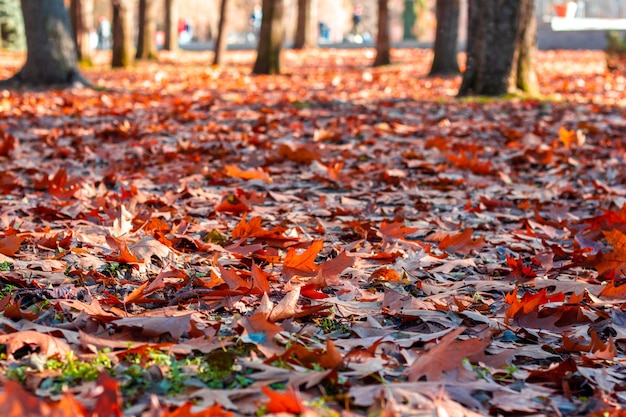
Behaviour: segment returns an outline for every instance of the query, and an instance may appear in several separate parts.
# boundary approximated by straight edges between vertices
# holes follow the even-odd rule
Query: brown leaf
[[[71,350],[65,341],[47,334],[29,330],[8,334],[0,335],[0,344],[6,345],[6,353],[10,358],[17,351],[21,349],[25,346],[29,346],[32,350],[37,352],[47,358],[55,357],[63,360]]]
[[[490,338],[477,339],[455,340],[459,335],[465,331],[465,328],[461,327],[447,334],[433,347],[427,352],[422,354],[412,363],[408,369],[408,377],[409,381],[416,381],[423,377],[430,381],[435,381],[441,379],[444,375],[444,373],[452,371],[461,365],[461,361],[465,358],[479,357],[484,354],[484,350],[490,345]]]

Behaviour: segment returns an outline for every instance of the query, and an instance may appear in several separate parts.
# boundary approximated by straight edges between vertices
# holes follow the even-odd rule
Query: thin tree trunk
[[[225,53],[226,49],[227,26],[228,12],[228,0],[221,0],[220,9],[220,13],[218,25],[217,37],[215,42],[214,51],[214,56],[213,65],[218,65],[222,64],[222,59]]]
[[[534,28],[533,0],[506,1],[494,0],[468,0],[468,37],[467,64],[459,94],[501,95],[516,92],[518,86],[529,90],[533,82],[533,69],[532,57],[534,56],[536,27]],[[521,84],[519,77],[523,73],[525,82]]]
[[[315,0],[298,0],[298,6],[297,25],[294,43],[294,49],[313,48],[317,46],[317,34],[315,22],[317,21],[316,14],[316,7]]]
[[[156,29],[156,2],[153,0],[139,0],[139,24],[136,57],[138,59],[156,59],[157,55],[157,50],[155,41]]]
[[[518,39],[519,45],[519,52],[516,60],[517,64],[515,85],[519,90],[533,94],[539,94],[539,86],[537,76],[535,69],[537,49],[537,24],[535,14],[534,2],[530,1],[525,1],[520,5],[521,11],[521,26]]]
[[[259,38],[257,57],[253,69],[253,74],[276,74],[280,73],[280,54],[284,38],[283,21],[283,13],[284,5],[283,0],[263,0],[262,5],[262,20]]]
[[[77,46],[77,55],[79,60],[85,62],[90,63],[91,61],[92,50],[91,45],[91,33],[94,28],[93,23],[93,17],[94,5],[93,0],[71,0],[70,5],[70,18],[74,34],[74,38]]]
[[[459,25],[460,5],[460,0],[437,0],[436,5],[436,15],[437,25],[435,42],[434,47],[434,56],[432,65],[430,75],[453,75],[459,73],[459,69],[457,57],[458,29]]]
[[[172,51],[176,51],[178,48],[178,21],[179,17],[178,6],[178,0],[165,0],[165,37],[164,50]]]
[[[390,51],[391,49],[390,38],[389,15],[388,4],[387,0],[378,0],[378,30],[376,48],[376,55],[373,66],[378,66],[389,65],[391,62]]]
[[[2,83],[3,87],[17,86],[26,84],[31,85],[69,85],[75,83],[89,84],[78,72],[76,46],[74,41],[68,14],[63,0],[21,0],[27,43],[27,58],[25,64],[18,73],[8,80]]]
[[[133,34],[132,35],[133,21],[133,15],[132,10],[133,4],[133,0],[112,0],[113,12],[113,17],[112,28],[113,33],[112,58],[112,67],[128,67],[133,65],[134,61]]]

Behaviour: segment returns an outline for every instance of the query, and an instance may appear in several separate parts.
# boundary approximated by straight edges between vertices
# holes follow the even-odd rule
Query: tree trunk
[[[263,0],[262,5],[262,20],[259,38],[257,57],[253,69],[253,74],[276,74],[280,73],[280,54],[284,38],[283,21],[283,13],[284,5],[283,0]]]
[[[178,48],[178,21],[179,17],[178,8],[178,0],[165,0],[165,37],[164,50],[172,51],[176,51]]]
[[[460,5],[460,0],[437,0],[436,5],[436,15],[437,25],[435,42],[434,47],[434,56],[432,65],[430,75],[453,75],[459,73],[459,69],[457,57],[458,29],[459,25]]]
[[[113,30],[112,61],[112,67],[128,67],[133,65],[134,61],[133,34],[132,35],[133,21],[133,11],[132,13],[133,4],[133,0],[112,0],[113,12],[113,20],[112,24]]]
[[[378,66],[389,65],[391,62],[390,51],[391,49],[390,38],[389,15],[388,4],[387,0],[378,0],[378,29],[376,47],[376,55],[373,66]]]
[[[157,51],[155,39],[156,33],[156,2],[153,0],[139,0],[139,24],[136,57],[138,59],[156,59],[157,55]]]
[[[214,50],[214,56],[213,65],[220,65],[222,62],[222,58],[225,53],[227,44],[226,43],[227,34],[228,4],[228,0],[221,0],[220,9],[220,13],[218,25],[217,36],[215,43]]]
[[[92,51],[91,46],[91,33],[94,29],[93,20],[94,4],[94,0],[71,0],[70,5],[70,16],[72,27],[74,30],[74,37],[77,47],[77,55],[79,60],[90,64]]]
[[[298,6],[297,25],[294,43],[294,49],[313,48],[317,46],[317,34],[315,22],[317,21],[316,16],[316,5],[314,0],[298,0]]]
[[[89,84],[80,74],[77,65],[77,58],[76,47],[73,37],[69,17],[63,0],[21,0],[26,35],[27,49],[27,57],[25,65],[11,78],[3,82],[1,86],[6,87],[25,85],[68,85],[76,83]]]
[[[536,27],[534,23],[534,0],[505,1],[495,0],[468,0],[468,33],[466,69],[459,92],[460,96],[474,94],[495,96],[516,92],[518,88],[531,92],[537,88],[533,62],[536,46]]]

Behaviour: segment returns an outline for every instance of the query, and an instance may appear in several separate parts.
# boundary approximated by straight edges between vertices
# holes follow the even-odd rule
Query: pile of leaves
[[[119,72],[96,67],[85,72],[99,90],[2,92],[0,99],[0,312],[0,408],[21,415],[89,416],[93,415],[222,416],[286,413],[306,416],[397,415],[618,415],[626,399],[626,276],[626,198],[624,93],[626,78],[606,70],[602,52],[542,52],[539,57],[543,98],[454,99],[461,78],[426,78],[431,52],[422,50],[394,50],[394,66],[370,69],[373,50],[285,52],[285,76],[249,76],[253,53],[231,52],[224,67],[208,67],[209,54],[163,54],[158,62]],[[23,55],[2,54],[1,78],[18,69]]]

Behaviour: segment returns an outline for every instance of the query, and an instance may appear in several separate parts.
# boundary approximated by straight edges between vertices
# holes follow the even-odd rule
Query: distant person
[[[352,16],[353,23],[352,34],[356,36],[360,34],[361,30],[362,14],[363,10],[361,5],[355,5],[353,11],[353,18]]]
[[[98,19],[97,35],[98,41],[98,49],[102,50],[106,50],[110,49],[111,41],[111,34],[112,34],[110,21],[106,17],[102,16]]]
[[[259,5],[255,5],[255,6],[252,13],[250,17],[250,24],[252,28],[252,33],[254,37],[255,40],[258,39],[259,33],[260,35],[260,31],[262,20],[262,10],[260,6]]]

